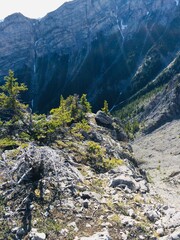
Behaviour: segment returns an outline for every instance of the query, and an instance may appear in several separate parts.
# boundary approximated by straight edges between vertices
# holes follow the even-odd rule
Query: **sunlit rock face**
[[[9,68],[13,69],[20,81],[24,81],[29,87],[29,92],[25,97],[26,101],[30,103],[33,98],[33,106],[34,110],[46,111],[58,105],[60,93],[66,96],[70,94],[76,93],[80,94],[87,93],[89,99],[96,109],[102,106],[103,99],[107,99],[111,107],[126,99],[155,78],[159,72],[173,60],[179,50],[180,44],[180,12],[179,1],[165,0],[133,0],[129,1],[125,0],[76,0],[71,2],[66,3],[55,11],[50,13],[45,17],[39,20],[29,19],[20,14],[13,14],[0,23],[0,71],[1,81],[6,74]]]

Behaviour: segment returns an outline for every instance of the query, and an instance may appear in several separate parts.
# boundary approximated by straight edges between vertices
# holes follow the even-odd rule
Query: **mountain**
[[[4,21],[0,23],[0,72],[1,82],[9,69],[14,70],[16,75],[21,82],[25,82],[29,88],[29,94],[24,96],[25,102],[32,103],[34,111],[45,112],[59,104],[59,97],[62,93],[65,97],[70,94],[76,93],[80,94],[87,93],[89,99],[93,105],[95,110],[102,106],[103,100],[107,99],[111,108],[113,109],[122,102],[128,99],[151,82],[175,59],[180,47],[180,5],[178,0],[149,0],[145,1],[139,0],[128,1],[120,0],[75,0],[65,4],[55,11],[48,14],[43,19],[29,19],[18,13],[8,16]],[[179,64],[175,72],[179,73]]]

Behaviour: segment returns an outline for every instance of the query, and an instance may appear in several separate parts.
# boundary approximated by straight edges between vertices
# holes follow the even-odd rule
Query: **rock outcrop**
[[[175,54],[178,52],[180,35],[179,2],[171,0],[151,0],[146,2],[137,0],[130,1],[118,0],[114,1],[104,0],[75,0],[66,3],[58,9],[41,19],[29,19],[18,13],[7,17],[4,21],[0,23],[0,63],[1,67],[0,76],[7,75],[7,71],[11,68],[16,74],[20,81],[25,81],[30,90],[26,99],[29,103],[32,99],[32,107],[41,111],[48,110],[58,104],[60,94],[67,95],[74,93],[88,93],[89,99],[97,110],[101,107],[104,99],[107,99],[111,107],[115,108],[117,104],[133,94],[155,78],[155,76],[175,58]]]

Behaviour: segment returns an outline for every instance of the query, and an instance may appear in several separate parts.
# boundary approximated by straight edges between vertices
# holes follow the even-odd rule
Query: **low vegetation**
[[[0,106],[1,121],[0,122],[0,149],[4,150],[7,149],[13,149],[20,146],[22,147],[30,142],[34,142],[38,145],[49,145],[61,149],[65,148],[76,154],[77,161],[81,161],[91,166],[96,172],[103,172],[113,168],[123,163],[122,159],[117,159],[113,157],[110,160],[106,155],[106,149],[96,142],[92,141],[85,141],[88,134],[91,132],[92,128],[89,123],[87,117],[87,113],[92,113],[92,108],[90,104],[87,100],[86,94],[84,94],[80,97],[77,95],[67,97],[66,100],[62,95],[60,98],[59,107],[52,109],[48,115],[42,114],[32,113],[31,109],[20,101],[20,94],[28,88],[23,84],[19,84],[14,76],[14,72],[10,70],[8,75],[5,79],[5,84],[0,87],[1,91],[0,96],[1,101]],[[105,99],[102,111],[108,115],[109,115],[108,103]],[[66,138],[70,138],[72,140],[65,141]]]
[[[50,143],[56,140],[58,134],[63,134],[72,124],[71,133],[77,137],[82,137],[80,130],[87,132],[90,128],[85,118],[86,113],[91,112],[91,106],[87,99],[86,95],[84,94],[80,97],[76,95],[70,96],[65,100],[62,95],[60,98],[60,103],[58,108],[55,108],[50,111],[49,115],[32,113],[28,106],[24,104],[19,100],[21,92],[26,91],[27,87],[23,84],[19,84],[14,76],[14,72],[10,70],[9,75],[5,77],[5,84],[0,87],[1,91],[0,96],[0,109],[1,119],[0,123],[1,133],[1,141],[0,146],[4,148],[12,145],[14,146],[16,141],[26,142],[29,141],[35,141],[40,144],[45,143]]]

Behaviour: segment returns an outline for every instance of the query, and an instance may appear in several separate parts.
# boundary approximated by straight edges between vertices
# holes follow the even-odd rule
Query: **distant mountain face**
[[[101,107],[104,99],[108,100],[111,109],[131,96],[144,87],[150,82],[171,62],[175,59],[177,53],[180,49],[180,2],[177,0],[111,0],[75,0],[65,4],[55,11],[50,13],[44,18],[37,20],[27,18],[20,14],[13,14],[0,23],[0,81],[2,81],[4,75],[7,75],[8,69],[14,70],[19,80],[25,82],[29,88],[29,93],[25,97],[27,102],[33,101],[33,108],[42,112],[58,105],[60,95],[66,96],[70,94],[76,93],[80,94],[87,93],[89,99],[92,103],[95,109]],[[175,70],[176,75],[179,71],[179,64]]]

